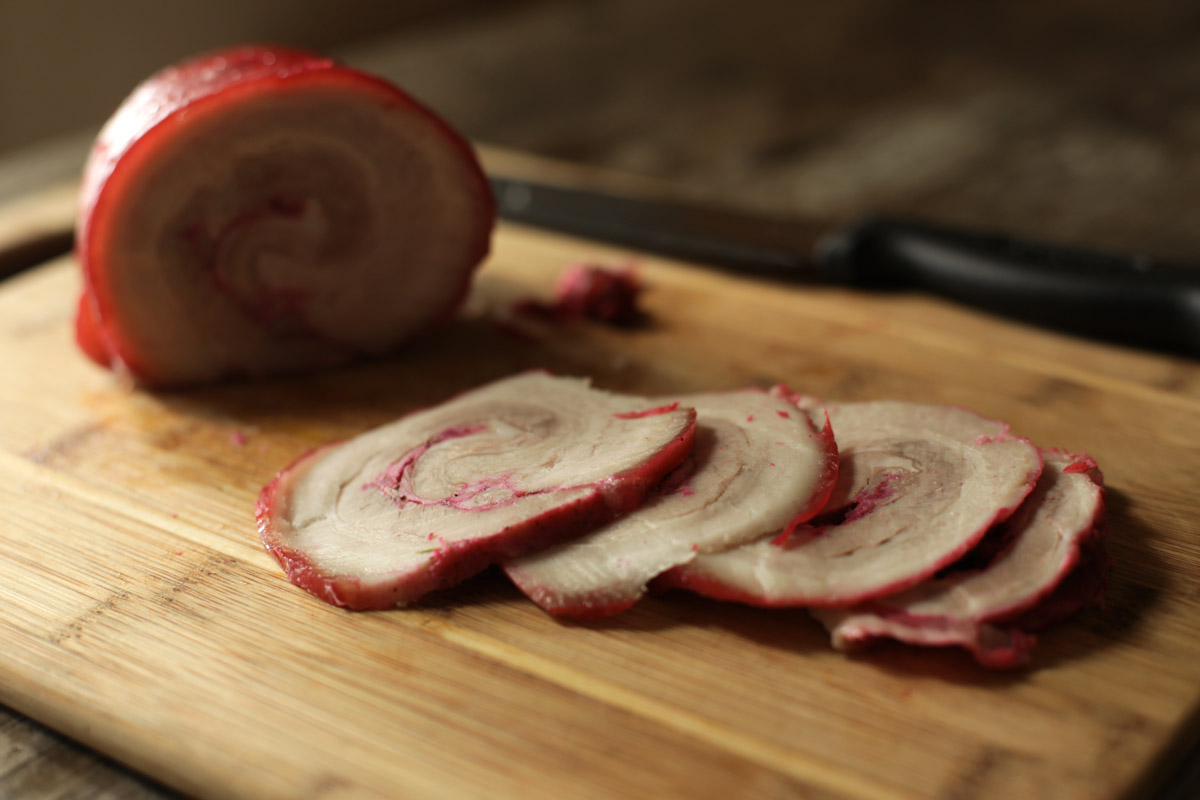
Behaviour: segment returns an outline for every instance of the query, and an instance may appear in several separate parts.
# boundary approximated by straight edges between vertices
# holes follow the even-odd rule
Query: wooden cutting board
[[[129,389],[81,358],[69,338],[78,277],[70,259],[45,265],[0,285],[0,689],[0,700],[184,791],[211,798],[662,798],[1112,798],[1147,789],[1195,734],[1200,686],[1200,365],[1078,341],[995,320],[924,297],[782,287],[642,258],[651,325],[631,332],[578,323],[517,335],[495,318],[515,298],[547,295],[557,270],[574,259],[620,262],[625,254],[589,243],[504,227],[463,317],[398,358],[316,376],[161,394]],[[959,404],[1007,421],[1040,444],[1089,451],[1104,468],[1110,493],[1113,572],[1107,605],[1043,635],[1030,670],[1001,675],[978,668],[964,653],[889,646],[853,658],[830,651],[824,632],[801,611],[764,611],[674,593],[651,598],[611,621],[569,625],[548,618],[494,572],[410,610],[355,614],[328,607],[288,584],[256,538],[252,507],[261,486],[305,449],[367,428],[496,377],[534,366],[590,376],[602,387],[655,394],[783,383],[840,401],[883,398]]]

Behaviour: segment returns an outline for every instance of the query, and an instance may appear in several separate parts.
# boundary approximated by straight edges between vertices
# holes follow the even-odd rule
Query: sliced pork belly
[[[876,639],[885,637],[920,645],[965,647],[982,665],[997,668],[1025,666],[1035,641],[1022,624],[1024,613],[1044,603],[1055,606],[1055,615],[1064,616],[1095,599],[1098,585],[1089,578],[1087,591],[1057,592],[1086,553],[1090,576],[1102,562],[1102,555],[1086,550],[1095,538],[1104,510],[1104,496],[1093,460],[1056,451],[1044,452],[1045,469],[1034,491],[1004,526],[993,533],[1007,543],[983,569],[958,571],[919,584],[903,592],[850,609],[825,609],[812,612],[830,629],[835,648],[846,650],[858,648]]]
[[[395,86],[317,55],[283,48],[247,47],[220,52],[164,70],[140,85],[101,131],[84,174],[76,245],[85,281],[76,327],[80,347],[93,359],[147,384],[169,385],[307,369],[385,353],[449,317],[464,296],[472,272],[488,251],[495,211],[486,182],[470,146],[437,117]]]
[[[694,441],[695,411],[676,404],[658,407],[646,400],[596,391],[583,380],[530,373],[499,381],[349,440],[308,454],[263,489],[256,511],[261,538],[294,583],[330,603],[356,609],[388,608],[413,601],[432,590],[449,586],[498,561],[515,558],[593,529],[640,504],[654,487],[690,453]]]
[[[664,571],[687,562],[702,553],[717,552],[807,521],[825,505],[837,476],[837,450],[827,421],[821,431],[793,404],[757,391],[682,396],[677,402],[697,410],[696,443],[691,457],[668,479],[660,492],[636,511],[588,535],[507,563],[506,572],[523,592],[550,613],[578,617],[599,617],[627,609],[644,594],[648,582]]]
[[[1025,439],[1010,434],[1007,426],[959,408],[896,402],[827,405],[840,453],[840,473],[828,508],[840,512],[835,519],[827,516],[784,537],[765,538],[720,554],[703,555],[663,576],[662,585],[683,587],[708,596],[766,606],[846,606],[894,593],[925,579],[972,548],[995,523],[1007,518],[1030,492],[1043,466],[1038,450]]]

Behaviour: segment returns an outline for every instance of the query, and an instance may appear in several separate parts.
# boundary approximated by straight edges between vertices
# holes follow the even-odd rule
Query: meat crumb
[[[511,306],[512,315],[548,323],[569,322],[586,319],[617,327],[631,328],[644,324],[647,315],[638,307],[638,298],[644,287],[634,267],[617,268],[577,262],[565,268],[556,281],[553,302],[547,303],[531,299],[521,299]]]
[[[556,283],[555,290],[556,306],[569,318],[585,318],[621,327],[635,326],[643,321],[643,314],[637,304],[638,296],[642,290],[642,284],[633,266],[617,269],[596,265],[574,264],[563,270]]]

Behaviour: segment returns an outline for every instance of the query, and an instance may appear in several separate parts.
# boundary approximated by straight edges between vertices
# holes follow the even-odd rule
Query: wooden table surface
[[[762,0],[745,4],[693,0],[597,0],[593,2],[536,4],[503,16],[465,19],[354,50],[348,60],[399,80],[474,139],[574,163],[645,175],[687,196],[746,208],[843,220],[874,210],[895,211],[1101,248],[1147,252],[1200,262],[1200,228],[1190,218],[1200,199],[1200,112],[1192,101],[1200,76],[1200,8],[1180,0],[1139,3],[1028,0],[987,6],[943,0],[918,4],[887,0],[827,3]],[[101,797],[119,799],[172,796],[161,788],[14,713],[0,713],[0,798]],[[1200,765],[1193,756],[1161,796],[1182,799],[1200,793]],[[70,146],[54,156],[69,169],[81,154]],[[62,210],[61,195],[40,207]]]

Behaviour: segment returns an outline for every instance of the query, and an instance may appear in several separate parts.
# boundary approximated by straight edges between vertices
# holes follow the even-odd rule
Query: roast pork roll
[[[691,452],[695,433],[695,409],[593,390],[584,380],[530,373],[499,381],[302,458],[263,489],[256,513],[263,542],[295,583],[329,603],[355,609],[387,608],[412,602],[432,590],[450,586],[488,566],[581,535],[638,506],[652,489]]]
[[[317,55],[283,48],[245,47],[209,55],[162,71],[138,87],[101,131],[84,172],[76,246],[85,282],[76,328],[79,345],[95,360],[149,385],[176,385],[317,368],[386,353],[452,315],[464,296],[472,273],[487,253],[495,214],[489,188],[470,146],[448,125],[393,84]]]

